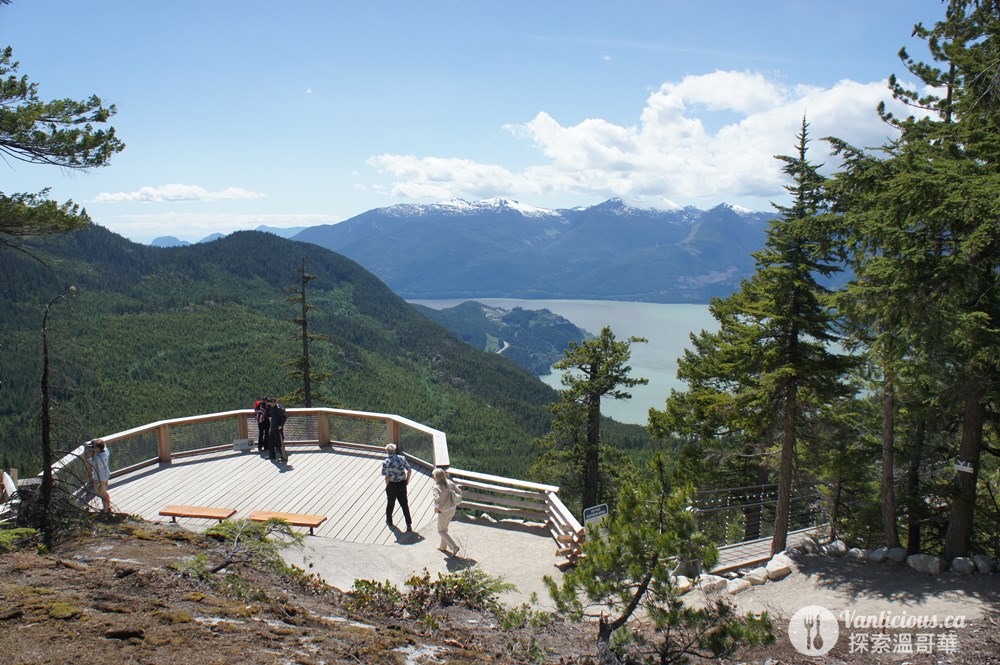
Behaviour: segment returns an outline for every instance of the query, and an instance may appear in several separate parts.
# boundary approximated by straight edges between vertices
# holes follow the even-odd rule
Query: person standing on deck
[[[404,516],[406,525],[406,532],[412,532],[412,522],[408,504],[407,485],[412,473],[412,467],[404,456],[396,453],[396,446],[391,443],[386,445],[387,459],[383,462],[381,474],[384,478],[387,503],[386,510],[386,523],[390,528],[394,528],[393,515],[397,499]]]
[[[111,513],[111,503],[108,491],[108,486],[110,478],[110,454],[104,441],[99,438],[85,445],[84,456],[84,461],[90,468],[94,480],[95,494],[101,498],[102,504],[102,512]]]
[[[270,446],[269,456],[271,460],[279,460],[283,462],[288,462],[287,453],[284,446],[284,441],[283,426],[287,419],[287,413],[284,406],[277,401],[277,398],[269,398],[268,416],[270,424],[269,435],[268,437]]]
[[[438,518],[438,532],[440,539],[439,550],[451,556],[456,556],[460,548],[448,532],[448,527],[456,512],[457,507],[461,504],[462,496],[461,490],[452,482],[448,480],[447,473],[442,468],[435,468],[431,474],[435,482],[434,497],[435,512]]]
[[[265,449],[269,449],[268,441],[269,429],[269,422],[267,413],[268,397],[265,397],[255,403],[255,416],[258,426],[258,452],[263,453]]]

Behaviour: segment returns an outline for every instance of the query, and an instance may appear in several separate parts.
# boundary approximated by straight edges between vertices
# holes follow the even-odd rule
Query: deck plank
[[[116,509],[155,522],[167,521],[157,513],[164,505],[173,504],[213,507],[230,506],[237,509],[236,518],[245,518],[255,510],[324,515],[329,519],[315,530],[316,535],[361,543],[386,544],[396,541],[395,533],[384,525],[385,495],[381,470],[384,454],[378,451],[295,445],[288,447],[289,461],[286,465],[261,458],[255,447],[246,452],[222,451],[178,459],[169,464],[159,464],[111,480],[109,492]],[[425,525],[433,516],[431,501],[433,482],[425,469],[415,467],[408,493],[414,527]],[[185,525],[200,528],[214,525],[216,520],[186,519]],[[396,507],[396,523],[402,525],[401,513]]]

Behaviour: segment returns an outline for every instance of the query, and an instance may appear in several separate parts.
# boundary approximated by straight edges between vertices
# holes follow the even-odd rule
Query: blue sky
[[[804,112],[814,137],[812,159],[833,166],[819,137],[833,134],[859,145],[880,145],[890,134],[873,109],[889,97],[884,80],[893,73],[907,79],[896,54],[902,45],[923,52],[911,33],[914,22],[932,23],[944,14],[940,0],[848,0],[556,1],[272,2],[213,0],[140,1],[18,0],[0,8],[0,43],[8,45],[44,99],[98,95],[119,109],[112,123],[127,146],[108,167],[81,174],[11,162],[4,164],[3,192],[51,189],[51,198],[84,204],[94,221],[140,243],[168,234],[193,242],[210,234],[265,225],[287,227],[338,222],[375,207],[446,200],[502,197],[541,207],[586,207],[616,195],[641,206],[736,204],[763,211],[785,194],[776,154],[790,154]]]

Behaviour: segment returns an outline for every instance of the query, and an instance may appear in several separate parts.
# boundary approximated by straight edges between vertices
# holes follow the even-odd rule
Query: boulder
[[[673,578],[673,584],[678,595],[682,595],[690,591],[693,587],[693,583],[690,578],[680,575]]]
[[[773,580],[780,580],[792,573],[792,568],[789,563],[781,558],[780,559],[780,554],[772,558],[765,566],[766,572],[767,570],[768,579]]]
[[[861,560],[869,560],[869,554],[866,550],[859,548],[851,548],[847,553],[846,557]]]
[[[727,591],[730,595],[735,595],[751,588],[752,584],[746,579],[733,579],[728,582],[726,587]]]
[[[977,567],[973,559],[966,557],[955,557],[950,564],[950,569],[955,572],[964,575],[971,574],[977,572]]]
[[[905,548],[899,547],[895,547],[888,550],[888,558],[893,561],[900,563],[906,561],[907,557],[907,553]]]
[[[888,557],[888,549],[884,547],[880,547],[872,551],[869,556],[870,560],[876,563],[881,563],[885,561]]]
[[[702,572],[701,562],[697,560],[686,560],[680,561],[672,573],[672,575],[679,576],[683,576],[691,578],[697,578]]]
[[[807,554],[815,555],[820,553],[820,547],[815,538],[810,536],[806,538],[799,544],[799,548],[803,550]]]
[[[760,585],[765,584],[768,579],[769,579],[767,569],[764,567],[758,567],[748,572],[743,578],[753,585]]]
[[[842,541],[838,539],[833,541],[825,546],[826,553],[831,556],[841,557],[846,555],[848,551],[846,544]]]
[[[926,574],[938,574],[947,568],[947,563],[942,559],[935,556],[924,554],[915,554],[909,556],[905,559],[906,563],[912,568],[918,572]]]
[[[706,574],[701,577],[697,586],[706,594],[722,590],[727,587],[728,581],[724,578],[716,575]]]
[[[983,574],[992,572],[994,564],[992,560],[989,556],[981,554],[975,554],[972,558],[977,568],[978,572]]]

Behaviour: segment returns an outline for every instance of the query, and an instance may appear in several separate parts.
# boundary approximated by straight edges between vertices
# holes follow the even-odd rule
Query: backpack
[[[462,491],[458,486],[451,482],[448,482],[448,508],[457,508],[463,503],[463,496]]]
[[[280,403],[276,403],[274,410],[272,414],[272,418],[278,426],[283,426],[287,420],[287,413],[284,406]]]

